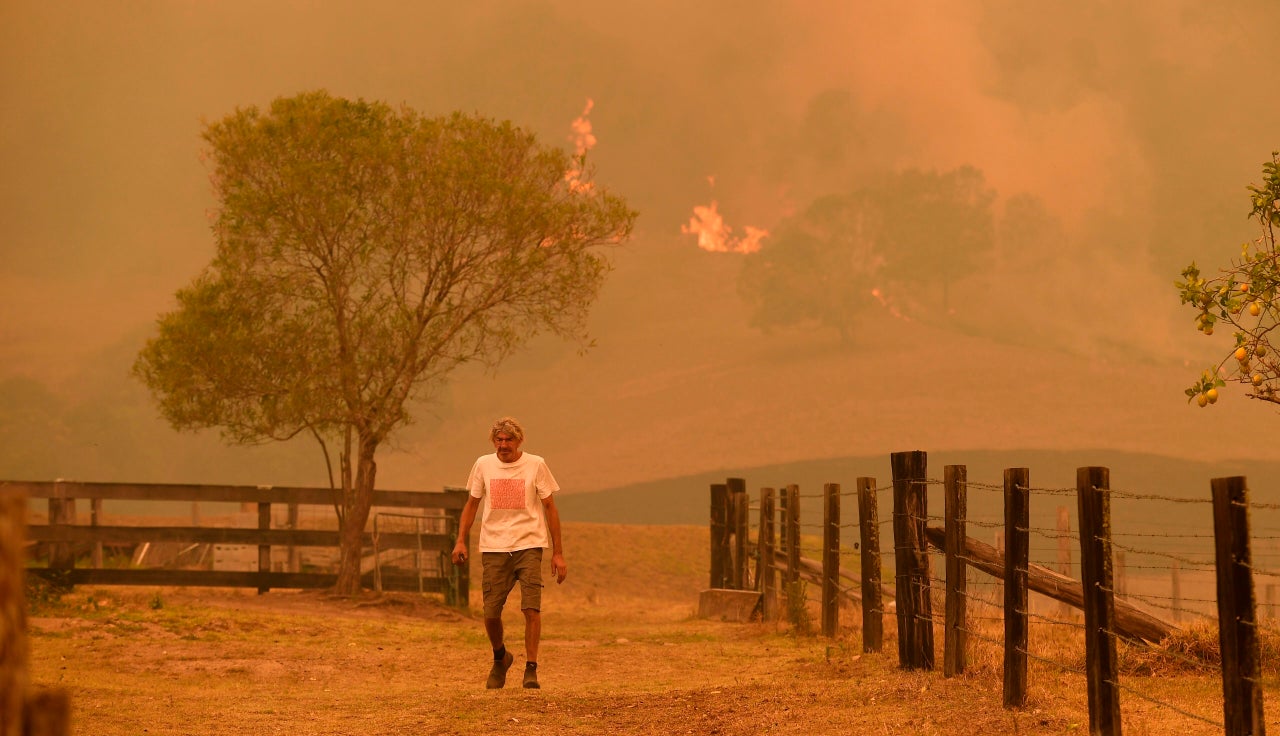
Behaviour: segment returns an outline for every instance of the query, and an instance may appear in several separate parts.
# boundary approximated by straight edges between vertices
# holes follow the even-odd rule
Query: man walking
[[[461,514],[458,538],[452,553],[453,564],[462,564],[467,560],[469,532],[483,501],[479,547],[482,556],[483,622],[493,650],[493,664],[485,686],[490,689],[503,688],[514,657],[505,647],[502,613],[508,595],[518,581],[521,592],[521,609],[525,619],[526,666],[523,681],[524,688],[538,688],[537,662],[541,628],[541,568],[543,548],[552,548],[551,567],[558,583],[564,582],[567,572],[561,537],[561,525],[553,494],[560,489],[542,457],[521,451],[525,431],[514,418],[504,417],[494,422],[489,435],[496,452],[476,459],[467,484],[470,496]]]

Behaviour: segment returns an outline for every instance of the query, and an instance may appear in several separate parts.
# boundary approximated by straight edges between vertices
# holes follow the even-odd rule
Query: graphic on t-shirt
[[[489,490],[491,509],[523,509],[525,505],[525,480],[520,478],[511,478],[509,479],[491,479]]]

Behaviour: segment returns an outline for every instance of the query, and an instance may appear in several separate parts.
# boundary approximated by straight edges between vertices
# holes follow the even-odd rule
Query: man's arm
[[[468,537],[479,507],[480,499],[469,495],[460,517],[458,537],[452,553],[452,560],[455,565],[459,565],[466,561],[468,553]]]
[[[552,570],[556,577],[557,583],[561,583],[565,580],[567,573],[567,567],[563,553],[563,549],[560,518],[554,500],[554,495],[550,495],[542,500],[552,538],[553,547],[552,564]]]

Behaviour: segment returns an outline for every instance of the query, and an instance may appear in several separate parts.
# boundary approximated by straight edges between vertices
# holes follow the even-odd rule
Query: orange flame
[[[597,140],[592,131],[592,124],[588,117],[594,105],[594,101],[589,97],[581,114],[571,124],[572,133],[568,139],[574,143],[575,149],[574,166],[565,172],[565,179],[571,192],[579,193],[592,191],[594,187],[593,183],[587,180],[585,168],[585,158],[588,151],[595,146]]]
[[[883,307],[887,309],[891,316],[902,320],[908,322],[912,321],[909,317],[900,312],[896,306],[887,298],[879,287],[874,287],[870,293]]]
[[[693,214],[687,225],[681,225],[681,233],[686,234],[695,234],[698,239],[698,247],[709,252],[735,253],[748,254],[758,252],[761,248],[761,240],[769,235],[768,230],[751,226],[743,226],[744,235],[734,236],[732,228],[725,223],[722,215],[717,211],[718,203],[713,199],[708,206],[693,206]],[[706,179],[712,188],[715,184],[715,175],[709,175]]]

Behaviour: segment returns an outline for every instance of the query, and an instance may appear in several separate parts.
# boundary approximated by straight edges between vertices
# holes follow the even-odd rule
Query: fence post
[[[749,519],[749,505],[744,478],[727,478],[726,483],[729,495],[729,523],[732,528],[733,543],[732,548],[732,569],[727,576],[729,580],[727,587],[740,590],[746,588],[746,547]]]
[[[927,521],[926,453],[922,451],[892,453],[891,457],[894,491],[894,542],[899,653],[900,665],[907,669],[932,669],[934,663],[932,613],[930,590],[930,565],[924,528]]]
[[[729,557],[729,540],[728,489],[726,484],[710,484],[710,588],[715,589],[728,587],[726,583]]]
[[[1058,557],[1058,572],[1068,578],[1072,577],[1070,542],[1070,522],[1069,511],[1066,506],[1057,506]],[[1059,617],[1065,619],[1071,618],[1073,607],[1064,601],[1059,603]]]
[[[867,653],[880,652],[882,648],[883,634],[883,608],[881,590],[881,560],[877,500],[875,493],[876,479],[868,477],[858,477],[856,481],[859,509],[862,615],[863,651]]]
[[[1262,735],[1265,729],[1254,584],[1251,565],[1248,495],[1245,477],[1237,477],[1211,479],[1221,659],[1223,675],[1225,730],[1226,736]]]
[[[1114,629],[1115,614],[1112,581],[1109,500],[1109,469],[1102,467],[1082,467],[1077,469],[1078,522],[1080,531],[1081,573],[1084,602],[1087,688],[1090,728],[1090,734],[1097,736],[1119,735],[1121,727],[1118,676],[1118,657]]]
[[[1004,708],[1022,707],[1026,704],[1028,652],[1028,595],[1027,582],[1029,558],[1029,470],[1025,468],[1012,468],[1004,470],[1004,518],[1006,535],[1004,617]]]
[[[258,573],[271,572],[271,545],[258,545]],[[271,523],[271,502],[258,502],[258,529],[263,530],[269,530]],[[269,591],[269,586],[260,583],[257,589],[258,594],[263,594]]]
[[[90,522],[92,527],[97,527],[102,523],[103,501],[101,498],[93,498],[90,502],[91,513],[90,514]],[[91,551],[91,566],[95,569],[102,569],[104,562],[104,556],[103,543],[100,541],[94,541]]]
[[[762,620],[768,622],[777,620],[778,603],[777,599],[774,555],[775,543],[774,508],[774,488],[761,488],[760,517],[757,548],[759,555],[757,570],[758,586],[762,600]]]
[[[785,520],[786,528],[786,546],[788,565],[788,570],[785,578],[788,585],[796,585],[800,579],[800,500],[799,485],[791,484],[785,488],[785,498],[787,499]]]
[[[828,483],[824,485],[824,507],[822,573],[821,595],[822,599],[821,623],[823,635],[832,639],[836,636],[838,627],[840,558],[840,484]]]
[[[967,625],[967,568],[964,558],[967,535],[966,519],[967,513],[967,467],[963,465],[946,465],[944,469],[944,504],[946,589],[944,639],[944,677],[951,677],[963,673],[966,667]]]
[[[298,529],[299,517],[299,503],[292,502],[287,505],[287,528],[292,531]],[[295,573],[299,571],[300,567],[300,559],[297,546],[291,543],[288,547],[288,559],[287,566],[288,572]]]
[[[75,525],[76,517],[75,498],[69,496],[70,491],[69,484],[59,479],[55,484],[55,495],[48,499],[48,522],[50,526]],[[68,542],[58,542],[51,545],[48,567],[52,570],[69,570],[75,567],[75,555],[74,546]]]

